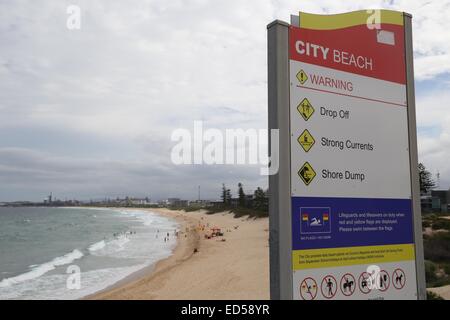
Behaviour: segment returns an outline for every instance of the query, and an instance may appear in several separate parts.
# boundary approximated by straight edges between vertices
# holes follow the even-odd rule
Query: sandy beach
[[[430,288],[426,290],[436,293],[434,294],[437,294],[446,300],[450,300],[450,285],[446,285],[448,286],[444,286],[435,288]]]
[[[208,215],[201,211],[194,212],[174,211],[166,209],[152,209],[148,210],[175,219],[181,224],[177,246],[172,256],[159,262],[152,268],[146,269],[105,290],[91,296],[87,299],[110,299],[114,300],[131,299],[136,300],[171,299],[229,299],[233,300],[256,299],[269,299],[269,275],[268,218],[254,219],[246,217],[234,218],[232,213],[219,213]],[[224,233],[223,237],[207,239],[203,236],[212,227],[218,226]],[[200,229],[203,224],[205,230]]]

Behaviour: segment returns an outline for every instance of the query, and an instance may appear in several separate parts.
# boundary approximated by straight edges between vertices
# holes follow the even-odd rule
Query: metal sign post
[[[293,19],[297,25],[276,21],[268,25],[269,101],[269,129],[279,129],[279,172],[269,178],[270,208],[270,246],[271,298],[276,299],[426,299],[417,162],[417,147],[412,49],[411,16],[400,12],[382,10],[373,13],[362,11],[326,16],[301,13]]]

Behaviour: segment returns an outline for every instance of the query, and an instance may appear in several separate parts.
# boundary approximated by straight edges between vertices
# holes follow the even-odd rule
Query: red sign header
[[[314,29],[290,27],[290,59],[347,72],[402,84],[406,84],[404,29],[402,25],[390,24],[380,24],[380,29],[370,29],[367,25],[363,24],[337,29]]]

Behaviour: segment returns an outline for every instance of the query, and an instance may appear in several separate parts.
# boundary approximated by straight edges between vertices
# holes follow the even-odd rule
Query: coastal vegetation
[[[238,183],[237,193],[238,197],[234,199],[231,189],[227,188],[223,183],[220,195],[220,201],[210,202],[208,204],[199,206],[198,204],[192,203],[186,206],[169,206],[169,209],[183,210],[186,212],[192,212],[201,209],[205,210],[207,214],[213,214],[221,212],[229,212],[233,214],[236,219],[244,216],[248,216],[252,218],[261,218],[268,217],[268,191],[259,187],[251,194],[245,194],[243,183]]]
[[[450,285],[450,219],[441,215],[433,214],[428,214],[423,217],[423,237],[426,275],[427,287],[437,287],[446,285]]]
[[[208,213],[211,214],[218,212],[227,211],[233,213],[236,218],[247,216],[255,218],[259,218],[268,217],[268,196],[266,191],[259,187],[250,195],[245,194],[242,183],[238,183],[238,198],[232,198],[231,190],[226,187],[224,183],[222,186],[221,199],[221,203],[217,203],[212,207],[208,209]]]

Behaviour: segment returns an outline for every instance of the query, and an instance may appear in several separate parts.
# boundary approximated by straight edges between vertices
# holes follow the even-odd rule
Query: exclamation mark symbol
[[[300,70],[297,74],[297,78],[302,85],[308,80],[308,78],[306,72],[304,70]]]

